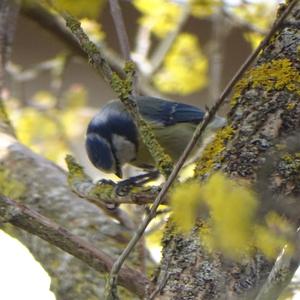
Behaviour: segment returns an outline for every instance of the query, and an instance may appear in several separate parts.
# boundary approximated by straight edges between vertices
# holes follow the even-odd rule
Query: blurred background
[[[198,0],[194,1],[182,0],[120,0],[132,51],[132,58],[137,64],[140,94],[154,95],[189,103],[200,107],[211,106],[245,59],[258,44],[268,31],[274,19],[280,1],[240,0]],[[115,96],[109,86],[92,68],[81,50],[70,36],[62,20],[50,9],[38,2],[28,0],[23,2],[17,24],[15,38],[12,48],[12,58],[8,67],[7,88],[4,95],[8,111],[20,141],[32,149],[65,168],[64,158],[67,153],[73,153],[79,162],[84,165],[88,174],[96,179],[104,176],[89,163],[84,150],[84,137],[87,123],[100,107]],[[23,246],[0,231],[0,280],[4,288],[0,288],[0,299],[14,300],[19,299],[55,299],[48,290],[50,281],[45,272],[34,260]],[[104,0],[52,0],[57,9],[67,11],[81,19],[82,25],[92,40],[103,50],[104,54],[117,72],[121,72],[124,62],[120,54],[119,46],[108,3]],[[159,245],[161,228],[158,223],[157,230],[153,230],[147,236],[147,242],[155,258],[159,259]],[[298,299],[296,292],[298,286],[296,277],[283,299]],[[225,114],[228,109],[225,105],[219,114]]]

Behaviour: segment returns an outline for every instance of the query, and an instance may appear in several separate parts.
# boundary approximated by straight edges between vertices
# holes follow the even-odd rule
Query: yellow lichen
[[[186,33],[182,33],[177,38],[173,46],[166,57],[163,66],[153,78],[154,85],[161,91],[165,93],[178,94],[186,95],[202,89],[207,83],[207,70],[208,64],[207,59],[203,53],[200,45],[196,36]]]
[[[247,87],[261,88],[265,91],[277,90],[278,91],[286,89],[291,92],[294,92],[300,95],[300,76],[299,71],[295,68],[290,60],[286,58],[281,59],[273,60],[271,62],[265,63],[255,67],[246,72],[243,78],[239,81],[235,87],[233,96],[231,102],[232,105],[235,105],[243,92]]]
[[[106,183],[101,182],[101,183],[94,186],[89,192],[89,193],[88,197],[97,198],[97,199],[101,199],[101,201],[110,201],[110,200],[115,198],[115,192],[114,185],[109,183],[106,184]]]
[[[296,103],[294,102],[289,102],[289,104],[288,102],[286,106],[287,110],[292,110],[296,107]]]
[[[4,105],[3,100],[0,99],[0,122],[5,126],[5,130],[7,130],[8,129],[10,133],[14,136],[15,136],[14,128],[12,126]]]
[[[232,127],[230,126],[226,126],[218,131],[213,141],[209,144],[207,146],[204,150],[200,158],[197,162],[195,170],[195,174],[196,176],[200,176],[208,173],[212,168],[215,163],[220,162],[220,154],[225,150],[227,141],[233,136],[234,131]]]
[[[65,159],[69,172],[68,176],[68,180],[70,184],[75,180],[83,180],[87,178],[87,177],[84,172],[83,167],[78,164],[75,160],[73,156],[69,155],[67,155]]]

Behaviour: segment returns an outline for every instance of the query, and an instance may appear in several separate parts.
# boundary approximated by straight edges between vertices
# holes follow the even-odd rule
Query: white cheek
[[[126,139],[125,137],[119,135],[113,134],[112,138],[112,142],[116,151],[116,155],[121,165],[122,165],[131,161],[136,158],[136,148],[134,144]]]

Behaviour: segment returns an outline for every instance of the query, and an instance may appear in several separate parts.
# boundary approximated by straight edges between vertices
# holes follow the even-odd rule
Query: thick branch
[[[6,197],[0,195],[0,217],[6,221],[32,234],[36,235],[59,248],[69,253],[88,264],[91,267],[101,273],[109,272],[113,264],[113,260],[110,256],[99,250],[86,241],[77,236],[33,210]],[[148,283],[148,281],[142,273],[127,267],[123,267],[119,275],[120,283],[123,286],[141,297],[144,295],[145,287]]]
[[[111,181],[102,182],[98,183],[93,183],[92,179],[88,175],[84,173],[83,167],[78,164],[72,156],[68,155],[66,159],[67,165],[69,170],[68,179],[69,184],[72,189],[78,196],[83,198],[94,204],[102,209],[107,210],[107,204],[135,204],[139,205],[152,204],[157,194],[161,187],[155,186],[148,186],[134,187],[131,191],[130,189],[126,195],[119,196],[115,191],[115,184]],[[114,209],[107,212],[110,216],[115,218],[121,223],[125,222],[125,220],[118,218]],[[162,202],[165,204],[167,202]]]

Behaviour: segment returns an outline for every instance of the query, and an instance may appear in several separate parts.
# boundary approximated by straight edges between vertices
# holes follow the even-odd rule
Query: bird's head
[[[104,137],[96,133],[87,133],[85,145],[87,153],[90,160],[95,167],[107,173],[115,173],[118,177],[122,178],[122,167],[115,148],[111,141]]]
[[[129,163],[135,159],[138,147],[138,133],[135,125],[131,118],[117,106],[115,108],[115,102],[111,102],[92,119],[87,129],[86,141],[85,143],[88,156],[93,165],[97,168],[108,173],[113,173],[122,179],[122,166],[127,163]]]

